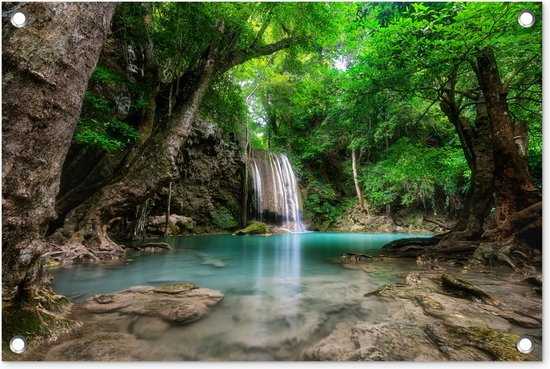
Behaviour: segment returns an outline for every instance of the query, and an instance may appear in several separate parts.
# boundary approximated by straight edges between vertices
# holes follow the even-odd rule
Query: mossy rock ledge
[[[268,226],[264,223],[260,222],[251,222],[246,228],[238,230],[232,234],[235,235],[270,235],[271,233],[269,230]]]
[[[224,295],[220,292],[204,288],[199,288],[195,285],[190,283],[180,283],[158,287],[146,286],[137,286],[116,293],[104,295],[98,295],[88,300],[84,307],[91,314],[108,314],[112,316],[114,312],[119,315],[118,319],[136,320],[142,317],[154,317],[171,324],[189,323],[198,320],[209,312],[209,308],[223,299]],[[110,319],[105,315],[103,319]]]

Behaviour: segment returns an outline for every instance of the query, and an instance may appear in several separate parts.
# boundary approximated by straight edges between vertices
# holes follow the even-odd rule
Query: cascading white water
[[[302,220],[303,211],[301,198],[295,174],[287,156],[282,153],[274,153],[266,151],[254,151],[249,161],[249,169],[252,178],[253,192],[253,197],[251,203],[251,213],[256,220],[276,225],[294,232],[305,232],[306,230]]]

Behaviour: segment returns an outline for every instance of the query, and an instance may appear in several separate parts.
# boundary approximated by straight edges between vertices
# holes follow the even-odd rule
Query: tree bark
[[[51,240],[61,246],[61,250],[73,250],[80,247],[83,257],[95,259],[116,259],[122,256],[124,252],[123,248],[110,239],[107,233],[111,220],[133,212],[136,206],[148,197],[154,194],[157,189],[171,181],[179,175],[176,163],[176,159],[182,144],[187,137],[192,123],[208,88],[216,75],[220,39],[225,26],[221,22],[218,26],[219,35],[211,44],[203,66],[203,71],[198,82],[193,88],[193,92],[186,104],[182,104],[179,110],[174,113],[165,130],[160,130],[148,140],[139,156],[136,157],[122,177],[117,181],[101,188],[96,194],[70,212],[66,217],[64,227],[51,236]]]
[[[477,54],[477,63],[470,63],[483,93],[483,101],[477,101],[476,135],[466,133],[461,136],[461,142],[466,142],[471,159],[472,179],[468,203],[456,228],[444,236],[436,236],[432,241],[406,240],[385,245],[383,250],[410,257],[426,254],[434,257],[442,254],[442,250],[454,252],[460,243],[470,255],[474,250],[473,259],[486,264],[500,263],[515,269],[519,266],[532,264],[533,256],[533,248],[542,248],[542,208],[541,193],[533,184],[529,175],[525,154],[526,150],[516,143],[519,135],[521,140],[526,141],[526,129],[520,129],[520,135],[514,133],[507,104],[507,88],[502,86],[493,51],[487,47]],[[459,116],[457,105],[453,105],[452,87],[441,107],[459,131],[465,120]],[[493,195],[496,203],[496,227],[479,234],[483,230],[484,210],[489,208]],[[465,236],[471,235],[471,242]]]
[[[360,205],[362,209],[367,211],[368,214],[368,208],[366,208],[364,199],[359,185],[358,178],[356,162],[356,154],[355,149],[352,149],[352,172],[355,189],[357,198]]]
[[[492,49],[487,47],[481,50],[477,55],[477,78],[486,101],[488,115],[490,123],[495,161],[495,178],[497,215],[497,223],[506,222],[513,214],[542,200],[540,191],[534,186],[528,172],[527,161],[519,153],[514,140],[513,128],[507,103],[507,92],[502,86],[496,60]]]
[[[22,6],[28,14],[29,22],[24,28],[15,28],[8,22],[3,22],[3,84],[3,106],[2,139],[3,168],[2,241],[2,294],[4,304],[9,305],[15,301],[29,302],[29,291],[48,289],[40,259],[44,246],[43,238],[49,221],[55,217],[54,203],[59,187],[62,166],[71,142],[89,78],[96,65],[115,7],[115,3],[26,3]]]
[[[485,101],[478,97],[476,104],[476,120],[473,126],[468,120],[460,114],[460,109],[451,92],[445,95],[440,105],[442,110],[454,126],[461,139],[461,145],[468,160],[471,171],[470,187],[466,196],[463,209],[456,225],[446,238],[453,239],[470,240],[482,236],[484,223],[493,202],[494,184],[493,172],[494,168],[494,162],[491,137],[489,130],[489,124]]]

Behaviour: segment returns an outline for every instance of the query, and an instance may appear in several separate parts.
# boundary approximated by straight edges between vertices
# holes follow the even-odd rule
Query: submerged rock
[[[43,359],[47,361],[59,360],[72,361],[131,361],[154,360],[162,360],[162,355],[156,352],[155,348],[151,346],[149,342],[141,340],[130,334],[115,332],[102,332],[98,333],[94,333],[75,339],[69,340],[53,348]]]
[[[173,284],[159,287],[141,286],[135,287],[109,295],[98,295],[88,300],[84,307],[89,312],[95,314],[117,314],[116,320],[124,319],[134,320],[140,317],[152,317],[159,318],[171,324],[188,323],[199,319],[208,313],[209,308],[223,299],[223,294],[217,291],[198,287],[190,283]],[[112,319],[111,315],[105,319]]]
[[[372,319],[337,324],[331,333],[305,350],[303,358],[307,360],[391,360],[421,361],[446,360],[470,361],[475,360],[522,361],[542,360],[542,300],[519,275],[466,272],[468,276],[461,280],[449,272],[443,274],[426,266],[425,270],[412,272],[402,276],[403,282],[383,285],[374,290],[364,292],[362,308],[369,312],[375,306],[382,305],[385,313]],[[534,350],[529,355],[519,352],[516,345],[521,336],[526,334],[534,339]],[[344,267],[351,267],[369,274],[371,270],[358,267],[373,264],[370,258],[362,258],[359,265],[356,257],[348,257]]]

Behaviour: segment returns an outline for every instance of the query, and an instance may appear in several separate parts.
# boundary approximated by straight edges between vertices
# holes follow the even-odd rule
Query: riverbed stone
[[[157,352],[147,341],[138,339],[134,335],[125,333],[113,332],[100,332],[88,334],[82,337],[68,340],[57,346],[47,353],[44,359],[46,361],[58,360],[73,361],[132,361],[155,360],[162,360],[162,355]]]
[[[384,306],[384,316],[364,321],[359,320],[353,324],[338,324],[329,334],[306,350],[304,358],[310,360],[382,360],[431,361],[435,360],[486,361],[508,361],[541,360],[542,356],[539,339],[542,335],[542,302],[520,274],[515,275],[507,271],[502,274],[448,267],[444,272],[421,265],[418,271],[403,275],[403,281],[384,285],[363,294],[362,309],[367,312],[373,306]],[[515,345],[523,333],[535,338],[535,348],[531,354],[520,353]],[[341,265],[347,268],[363,271],[368,274],[373,271],[360,267],[373,265],[370,259],[349,258]],[[461,272],[461,279],[455,276]]]
[[[145,317],[145,316],[137,319],[131,328],[132,333],[138,338],[143,339],[151,339],[156,338],[160,336],[170,329],[171,325],[164,320],[160,318],[154,317]]]
[[[116,313],[120,316],[127,316],[129,320],[141,316],[158,318],[168,323],[173,324],[188,323],[199,319],[208,313],[209,309],[223,299],[223,294],[217,291],[199,287],[188,283],[172,284],[159,287],[141,286],[111,294],[94,296],[83,306],[87,311],[94,314]]]

